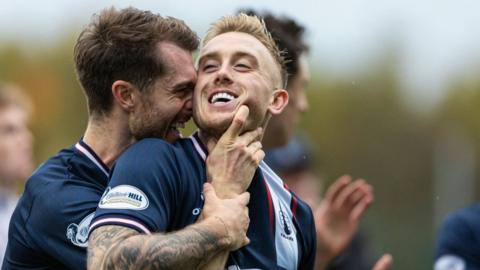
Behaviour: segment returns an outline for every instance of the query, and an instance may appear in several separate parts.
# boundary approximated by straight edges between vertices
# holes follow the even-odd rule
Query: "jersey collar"
[[[93,149],[84,142],[82,137],[79,142],[76,143],[75,148],[93,162],[108,178],[109,176],[109,167],[105,164],[104,163],[93,150]]]
[[[204,145],[199,136],[198,132],[197,130],[194,134],[189,137],[193,144],[197,152],[201,157],[205,162],[207,155],[208,157],[208,150],[206,146]]]

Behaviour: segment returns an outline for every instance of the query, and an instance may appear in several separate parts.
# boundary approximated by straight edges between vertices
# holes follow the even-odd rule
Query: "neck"
[[[128,121],[122,121],[117,118],[108,116],[100,119],[96,119],[90,118],[83,140],[87,143],[106,165],[110,168],[121,153],[130,145],[135,142],[133,137],[129,130]]]
[[[214,135],[203,130],[199,130],[198,133],[200,139],[202,143],[206,146],[209,153],[211,153],[218,141],[218,137],[217,139]]]

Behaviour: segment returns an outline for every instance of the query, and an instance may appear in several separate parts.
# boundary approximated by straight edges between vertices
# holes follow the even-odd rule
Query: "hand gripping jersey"
[[[434,270],[480,270],[480,204],[478,203],[460,210],[448,216],[442,227],[438,238],[435,256],[435,260]]]
[[[113,170],[108,190],[102,198],[91,226],[91,231],[102,225],[119,225],[129,227],[142,233],[167,232],[183,228],[197,220],[203,206],[202,190],[206,177],[205,160],[207,153],[196,134],[187,139],[183,139],[172,145],[157,139],[145,139],[131,146],[118,160]],[[310,208],[285,187],[282,182],[270,169],[266,164],[262,163],[256,173],[248,190],[251,195],[249,206],[250,224],[247,235],[251,241],[249,245],[231,253],[227,263],[227,270],[237,269],[313,269],[316,245],[314,221]]]
[[[41,165],[26,182],[25,191],[21,197],[10,221],[8,245],[3,264],[2,269],[86,269],[86,251],[89,225],[99,201],[106,187],[108,181],[109,169],[88,146],[82,140],[75,145],[61,151]]]

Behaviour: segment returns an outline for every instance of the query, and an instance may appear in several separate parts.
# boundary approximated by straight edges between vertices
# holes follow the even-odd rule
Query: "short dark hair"
[[[309,48],[304,39],[305,28],[301,25],[291,18],[285,16],[279,17],[267,12],[261,13],[255,11],[251,9],[246,9],[238,11],[239,12],[258,17],[263,19],[266,25],[267,29],[271,34],[276,43],[277,47],[283,52],[285,60],[285,65],[288,75],[289,81],[299,73],[300,57],[302,53],[307,52]]]
[[[171,17],[163,17],[148,11],[144,11],[131,7],[119,10],[113,7],[103,10],[98,14],[93,16],[91,21],[80,34],[74,49],[74,59],[78,79],[86,95],[90,114],[108,114],[114,101],[111,92],[111,86],[115,80],[121,79],[132,83],[142,91],[149,88],[154,78],[165,74],[164,65],[155,53],[155,45],[161,41],[171,42],[186,50],[193,51],[197,49],[199,44],[198,36],[181,20]]]

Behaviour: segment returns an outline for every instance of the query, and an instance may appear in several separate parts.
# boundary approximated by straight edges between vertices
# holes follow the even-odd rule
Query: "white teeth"
[[[223,92],[219,92],[214,95],[213,96],[211,99],[211,103],[222,102],[222,103],[226,103],[234,99],[235,99],[235,97],[227,93]]]

